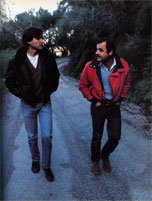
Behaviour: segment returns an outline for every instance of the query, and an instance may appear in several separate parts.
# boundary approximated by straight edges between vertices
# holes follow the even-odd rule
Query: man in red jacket
[[[114,151],[118,144],[120,139],[121,133],[121,120],[120,105],[121,101],[127,98],[127,94],[129,89],[131,85],[131,77],[129,67],[127,62],[121,58],[115,53],[115,49],[114,44],[110,39],[104,39],[97,42],[96,49],[96,55],[95,59],[87,63],[86,64],[81,76],[79,88],[83,95],[88,101],[92,102],[91,107],[91,114],[92,118],[93,132],[91,144],[91,157],[92,165],[91,170],[95,175],[99,175],[101,171],[99,166],[100,156],[103,163],[103,169],[107,172],[111,173],[111,167],[109,159],[109,155]],[[105,121],[107,118],[107,127],[108,139],[106,143],[100,153],[101,142],[104,126]]]

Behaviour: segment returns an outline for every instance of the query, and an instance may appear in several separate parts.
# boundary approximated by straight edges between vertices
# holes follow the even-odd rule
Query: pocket
[[[22,97],[21,98],[26,101],[31,101],[33,98],[33,93],[30,86],[28,85],[23,85],[22,88],[22,94],[21,92]]]
[[[97,89],[98,88],[93,88],[92,90],[92,94],[93,96],[99,98],[97,99],[102,99],[104,97],[104,93],[102,89],[101,88]]]
[[[22,108],[27,108],[31,107],[25,100],[21,99],[21,104]]]

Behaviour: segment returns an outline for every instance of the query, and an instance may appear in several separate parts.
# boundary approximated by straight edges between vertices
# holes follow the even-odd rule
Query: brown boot
[[[38,173],[40,170],[40,164],[41,163],[37,162],[32,161],[32,165],[31,169],[33,173]]]
[[[46,178],[49,182],[53,182],[54,180],[54,175],[51,169],[49,168],[43,168],[45,175]]]
[[[100,166],[99,168],[99,163],[97,162],[92,162],[92,164],[91,171],[96,175],[100,175],[101,171]]]
[[[109,159],[106,159],[102,158],[103,164],[103,168],[106,172],[111,173],[111,167]]]

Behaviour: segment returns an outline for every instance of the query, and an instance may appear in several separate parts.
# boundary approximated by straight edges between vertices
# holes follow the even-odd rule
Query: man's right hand
[[[100,107],[101,105],[100,101],[99,103],[98,101],[95,105],[96,107]]]

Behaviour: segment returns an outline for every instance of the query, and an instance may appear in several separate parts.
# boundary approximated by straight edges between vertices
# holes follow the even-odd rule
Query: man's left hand
[[[120,102],[116,102],[115,105],[120,106]]]

